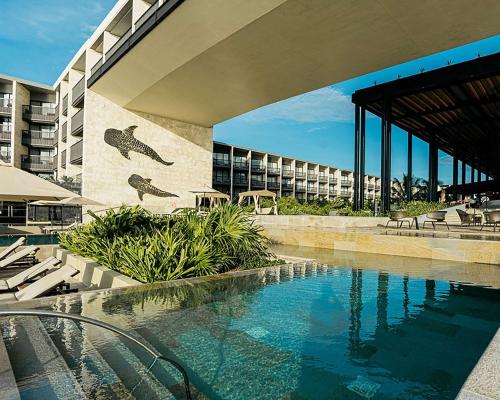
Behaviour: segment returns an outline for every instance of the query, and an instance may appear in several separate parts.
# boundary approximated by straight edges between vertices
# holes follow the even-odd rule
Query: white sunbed
[[[0,260],[4,259],[5,258],[13,252],[19,247],[23,245],[26,239],[25,237],[20,237],[19,239],[5,249],[0,253]]]
[[[79,273],[79,271],[73,267],[68,265],[65,265],[50,273],[15,293],[6,293],[0,294],[0,300],[5,302],[30,300],[41,296],[48,292],[49,292],[69,279]]]
[[[19,251],[14,253],[2,260],[0,260],[0,269],[3,268],[10,266],[33,253],[35,253],[39,248],[40,247],[36,246],[31,245],[33,246],[28,246],[23,249]]]
[[[60,260],[54,257],[50,257],[21,272],[5,280],[0,280],[0,291],[11,290],[25,283],[29,280],[33,279],[39,276],[60,263]]]

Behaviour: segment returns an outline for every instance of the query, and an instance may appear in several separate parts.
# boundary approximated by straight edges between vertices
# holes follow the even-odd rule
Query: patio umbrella
[[[73,196],[75,197],[66,198],[62,200],[61,199],[58,203],[62,205],[75,206],[94,205],[103,206],[104,204],[89,198],[82,196]]]

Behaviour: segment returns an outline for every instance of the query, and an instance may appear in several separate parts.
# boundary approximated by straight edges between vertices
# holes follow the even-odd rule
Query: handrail
[[[0,316],[36,316],[43,317],[64,318],[83,322],[103,328],[118,334],[133,342],[148,352],[155,358],[148,369],[149,372],[158,359],[164,360],[172,365],[180,372],[183,377],[185,387],[186,399],[192,400],[189,383],[189,379],[187,373],[179,363],[171,359],[164,356],[149,345],[132,336],[125,331],[110,324],[94,319],[77,315],[60,312],[28,309],[16,310],[10,310],[0,309]]]

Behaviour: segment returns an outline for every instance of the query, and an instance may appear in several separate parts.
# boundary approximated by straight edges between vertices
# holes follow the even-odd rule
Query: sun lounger
[[[23,245],[26,239],[25,237],[20,237],[20,238],[4,250],[0,253],[0,260],[4,259],[17,249],[19,247]]]
[[[431,223],[434,230],[436,229],[436,224],[440,223],[446,226],[449,231],[449,227],[445,219],[447,211],[443,211],[441,210],[439,211],[435,211],[429,212],[425,215],[427,219],[423,222],[423,227],[425,230],[425,224],[427,223]]]
[[[21,272],[12,277],[5,280],[0,280],[0,291],[12,290],[26,282],[35,278],[41,275],[60,263],[60,260],[54,257],[50,257]]]
[[[60,285],[64,283],[69,279],[79,273],[79,271],[71,266],[66,265],[50,273],[15,293],[8,293],[0,294],[0,300],[4,301],[19,301],[30,300],[41,296],[55,289]]]
[[[36,252],[39,248],[38,246],[35,246],[31,245],[33,246],[28,246],[21,250],[14,253],[2,260],[0,260],[0,269],[8,267],[20,262],[22,259],[27,257],[31,254]]]

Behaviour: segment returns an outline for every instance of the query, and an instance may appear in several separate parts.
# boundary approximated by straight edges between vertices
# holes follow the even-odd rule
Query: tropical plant
[[[411,217],[425,214],[429,212],[439,210],[445,207],[442,203],[436,202],[432,202],[416,200],[413,200],[409,202],[404,201],[399,203],[398,208],[406,211],[408,216]]]
[[[425,200],[427,197],[427,181],[419,177],[411,176],[411,178],[407,175],[403,173],[403,177],[401,181],[397,178],[393,178],[392,193],[392,199],[397,203],[407,201],[407,191],[408,183],[410,183],[412,191],[412,198],[415,200]]]
[[[102,217],[90,212],[94,220],[87,224],[60,235],[60,243],[62,247],[82,256],[92,258],[102,265],[127,275],[142,282],[150,282],[196,276],[203,276],[238,268],[245,269],[275,264],[275,258],[269,249],[269,240],[261,234],[261,228],[256,225],[246,212],[234,205],[224,205],[211,210],[204,218],[192,210],[183,211],[173,216],[155,216],[138,206],[132,207],[122,207],[118,210],[110,210]]]

